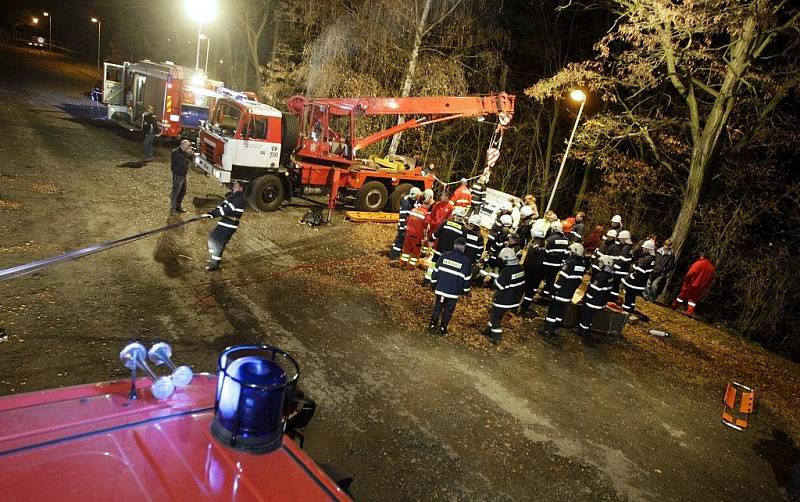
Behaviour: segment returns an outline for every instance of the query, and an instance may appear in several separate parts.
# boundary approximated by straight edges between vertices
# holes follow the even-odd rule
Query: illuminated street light
[[[578,88],[570,92],[570,98],[575,101],[580,103],[580,107],[570,136],[567,145],[552,191],[545,210],[545,213],[550,210],[552,202],[554,198],[566,161],[568,154],[570,150],[579,121],[586,102],[586,96],[584,92]]]
[[[33,23],[35,27],[35,33],[38,34],[38,24],[39,20],[37,17],[33,17],[32,20]]]
[[[97,70],[99,73],[100,56],[101,26],[101,22],[98,18],[92,17],[91,22],[98,24],[97,39],[98,43],[97,44]]]
[[[49,26],[48,45],[49,49],[48,52],[52,52],[52,16],[50,16],[48,12],[43,12],[43,16],[48,18]]]
[[[208,22],[214,18],[216,14],[217,6],[216,0],[185,0],[184,3],[187,14],[198,23],[198,36],[196,54],[196,70],[199,70],[200,41],[202,34],[202,28],[203,24]]]

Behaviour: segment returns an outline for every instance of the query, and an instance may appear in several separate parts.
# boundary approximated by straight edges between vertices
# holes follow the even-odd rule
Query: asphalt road
[[[316,230],[296,223],[305,208],[289,207],[272,214],[248,213],[226,252],[223,273],[211,277],[203,271],[209,223],[196,223],[175,231],[0,284],[0,324],[8,335],[0,341],[0,395],[125,376],[116,356],[124,343],[135,338],[146,343],[163,340],[173,344],[176,361],[193,365],[196,370],[213,371],[219,350],[234,343],[271,343],[295,355],[302,368],[301,382],[318,403],[318,414],[306,431],[306,451],[319,461],[336,464],[355,475],[354,496],[361,500],[782,500],[788,455],[798,455],[766,412],[759,428],[742,435],[719,426],[720,396],[717,390],[692,385],[645,361],[615,361],[603,347],[554,347],[533,339],[524,350],[495,352],[470,349],[400,328],[367,290],[343,283],[318,284],[300,269],[279,275],[296,265],[363,254],[348,237],[353,227],[337,216],[336,225]],[[168,146],[159,147],[156,163],[133,169],[141,155],[140,139],[106,122],[85,95],[96,79],[91,68],[45,55],[0,49],[0,268],[172,223],[168,210],[169,186]],[[208,210],[225,190],[213,181],[192,172],[186,204],[197,214]],[[422,295],[418,309],[424,317],[432,299]]]

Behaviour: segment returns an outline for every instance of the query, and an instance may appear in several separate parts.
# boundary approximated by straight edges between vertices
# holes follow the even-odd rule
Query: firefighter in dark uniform
[[[485,176],[482,175],[474,181],[470,190],[471,196],[471,200],[472,214],[479,214],[486,196],[486,181]]]
[[[583,257],[584,253],[583,245],[579,243],[573,243],[568,248],[570,253],[558,275],[554,285],[552,298],[550,302],[542,333],[554,337],[558,324],[563,322],[563,316],[566,311],[567,306],[571,303],[573,295],[582,282],[586,267]]]
[[[433,233],[432,240],[434,241],[433,250],[433,255],[425,275],[425,282],[430,281],[431,276],[438,260],[442,254],[453,249],[455,241],[459,238],[464,237],[465,229],[463,222],[463,217],[466,210],[462,207],[456,206],[448,219],[439,226]]]
[[[160,135],[159,126],[152,106],[147,106],[145,112],[142,117],[143,147],[144,153],[144,162],[149,162],[154,160],[154,150],[155,138]]]
[[[545,251],[546,255],[543,264],[545,267],[545,282],[542,294],[543,297],[550,299],[552,296],[553,285],[557,274],[562,267],[569,253],[569,242],[563,233],[563,227],[560,221],[556,220],[550,224],[550,234],[545,240]]]
[[[500,251],[504,248],[507,239],[511,232],[511,226],[513,221],[510,215],[503,214],[499,217],[497,222],[488,237],[487,246],[487,256],[484,268],[480,272],[481,276],[486,280],[488,278],[494,279],[497,277],[502,264],[499,258]]]
[[[203,217],[210,218],[222,217],[215,228],[209,236],[208,241],[210,260],[206,268],[207,271],[215,271],[219,269],[224,249],[227,243],[237,230],[246,205],[244,193],[244,184],[240,181],[234,181],[232,193],[216,208],[209,213],[204,214]]]
[[[532,237],[532,229],[534,221],[532,207],[524,205],[520,209],[520,220],[516,232],[519,236],[520,240],[520,245],[523,249],[526,248]]]
[[[545,276],[546,270],[544,263],[546,256],[544,233],[538,229],[531,229],[532,233],[532,239],[528,247],[523,265],[526,281],[523,301],[520,308],[520,314],[527,317],[533,317],[533,313],[530,309],[531,304],[539,291],[539,287]]]
[[[610,229],[606,234],[605,239],[595,251],[592,257],[592,275],[603,270],[603,267],[600,263],[600,259],[604,256],[610,256],[613,258],[617,255],[619,247],[616,242],[617,234],[616,230]]]
[[[614,271],[614,283],[611,294],[612,301],[616,301],[619,294],[621,280],[628,275],[632,259],[631,255],[633,244],[630,233],[628,230],[623,230],[618,233],[617,239],[619,248],[615,258]]]
[[[577,333],[582,336],[588,336],[591,328],[594,315],[605,307],[611,291],[614,277],[613,270],[614,260],[612,256],[608,255],[600,257],[597,264],[598,270],[593,274],[592,279],[583,298],[583,306],[581,310]]]
[[[444,337],[447,333],[447,328],[455,308],[458,298],[470,291],[470,286],[472,262],[465,254],[466,241],[462,236],[454,241],[453,249],[444,253],[440,256],[432,273],[431,282],[435,289],[436,298],[433,312],[428,329],[431,333],[436,332],[438,323],[438,334]]]
[[[518,261],[516,253],[510,248],[503,248],[499,254],[499,258],[504,265],[498,276],[493,282],[496,289],[490,311],[490,320],[484,333],[493,344],[499,344],[502,337],[502,319],[506,312],[518,308],[523,298],[525,281],[524,272]]]
[[[400,258],[401,253],[406,231],[406,225],[408,214],[414,207],[415,203],[422,196],[422,191],[417,187],[412,187],[407,195],[401,198],[397,230],[397,234],[389,253],[389,260],[396,260]]]
[[[629,275],[621,280],[622,283],[625,287],[625,295],[622,307],[625,311],[631,314],[635,312],[635,303],[636,297],[642,295],[654,266],[655,258],[655,241],[651,240],[646,240],[642,245],[640,249],[640,253],[635,262]]]
[[[470,259],[474,265],[482,255],[484,251],[485,242],[480,229],[480,216],[476,215],[471,215],[468,219],[465,229],[464,236],[466,240],[466,246],[465,253]]]

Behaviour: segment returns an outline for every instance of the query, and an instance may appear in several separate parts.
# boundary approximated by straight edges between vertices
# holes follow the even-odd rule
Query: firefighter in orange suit
[[[429,209],[433,202],[432,198],[426,198],[423,204],[411,210],[408,214],[406,225],[406,234],[404,240],[400,259],[402,265],[407,265],[412,269],[416,268],[425,236],[430,234],[431,216]]]
[[[460,182],[460,186],[455,190],[450,200],[450,204],[456,207],[460,207],[469,208],[472,202],[472,196],[470,190],[468,186],[468,180],[465,178],[461,178]]]
[[[697,305],[705,296],[713,281],[715,274],[715,267],[703,251],[698,260],[693,263],[684,277],[682,287],[678,296],[671,305],[673,310],[688,304],[686,314],[693,315]]]

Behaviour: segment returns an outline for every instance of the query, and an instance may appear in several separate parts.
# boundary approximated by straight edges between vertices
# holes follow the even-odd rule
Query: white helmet
[[[562,232],[563,230],[563,226],[561,222],[562,221],[555,221],[550,224],[550,229],[556,232]]]
[[[518,264],[517,256],[514,250],[505,246],[500,252],[498,256],[500,260],[504,262],[508,265]]]
[[[584,248],[582,244],[575,242],[577,243],[574,243],[569,246],[569,250],[574,254],[578,256],[583,257],[584,255]]]
[[[513,224],[513,219],[511,215],[509,215],[505,214],[501,216],[499,221],[502,226],[509,227]]]
[[[426,200],[433,199],[434,197],[434,191],[431,189],[425,189],[423,193],[423,199]]]
[[[502,212],[503,211],[511,211],[513,208],[513,206],[511,202],[509,201],[505,201],[501,207]]]
[[[468,220],[468,224],[476,226],[480,226],[481,224],[481,219],[480,215],[476,214],[474,214],[470,216]]]
[[[656,246],[655,241],[651,240],[653,239],[647,239],[642,245],[642,249],[651,250],[655,250]]]
[[[460,180],[460,183],[463,184],[467,184],[468,182],[468,180],[467,179],[462,177]]]
[[[618,239],[622,242],[626,244],[632,244],[631,236],[630,232],[626,230],[621,230],[618,235]]]
[[[616,214],[618,215],[614,215],[611,220],[612,223],[617,223],[621,224],[622,223],[622,219],[620,215]]]
[[[520,214],[521,218],[527,218],[533,215],[533,208],[527,205],[524,205],[520,210]]]
[[[453,215],[456,217],[463,218],[466,214],[466,208],[462,206],[456,206],[453,210]]]
[[[611,229],[607,231],[606,236],[607,237],[612,238],[616,238],[617,236],[617,231],[612,229]]]
[[[613,268],[614,262],[614,258],[608,255],[604,255],[599,258],[599,260],[600,264],[605,268]]]
[[[422,192],[418,187],[412,187],[408,193],[407,196],[409,198],[415,198],[419,196]]]
[[[549,225],[546,219],[540,218],[535,221],[532,227],[531,233],[533,237],[538,238],[545,238],[547,230]]]

